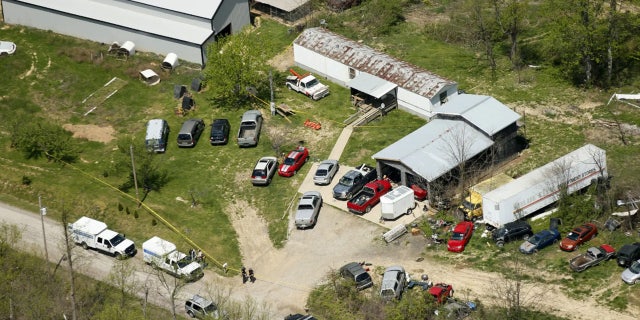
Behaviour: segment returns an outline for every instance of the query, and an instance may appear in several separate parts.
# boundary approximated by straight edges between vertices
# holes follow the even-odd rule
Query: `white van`
[[[147,124],[145,143],[148,152],[163,153],[166,151],[167,141],[170,129],[168,124],[166,120],[160,119],[151,119]]]

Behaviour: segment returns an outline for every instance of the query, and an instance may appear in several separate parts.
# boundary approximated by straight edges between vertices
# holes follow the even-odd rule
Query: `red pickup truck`
[[[360,214],[368,213],[374,205],[375,206],[379,201],[382,196],[391,190],[391,186],[390,182],[384,179],[383,179],[370,182],[365,185],[362,190],[357,193],[347,202],[347,206],[350,212]]]

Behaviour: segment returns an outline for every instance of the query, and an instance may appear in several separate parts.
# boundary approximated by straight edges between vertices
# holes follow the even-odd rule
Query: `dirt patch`
[[[268,61],[268,64],[275,68],[279,71],[287,71],[290,67],[294,65],[293,48],[294,47],[290,46],[288,48]]]
[[[97,142],[108,143],[115,139],[115,132],[114,128],[110,126],[104,127],[93,125],[82,125],[64,124],[63,127],[66,130],[72,132],[74,138],[83,138],[88,140]]]

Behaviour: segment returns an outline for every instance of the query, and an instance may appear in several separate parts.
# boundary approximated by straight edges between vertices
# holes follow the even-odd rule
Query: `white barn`
[[[162,55],[175,52],[179,59],[203,65],[206,63],[206,46],[217,37],[237,32],[250,22],[248,0],[196,0],[186,1],[164,0],[1,0],[4,21],[9,24],[23,25],[98,42],[107,43],[131,41],[135,44],[136,50],[152,52]]]
[[[443,78],[409,63],[395,58],[337,34],[331,32],[323,28],[311,28],[303,31],[294,41],[293,45],[294,61],[297,66],[313,72],[334,82],[366,94],[377,99],[384,99],[392,96],[397,103],[398,108],[428,119],[432,117],[436,108],[458,95],[458,87],[456,82]]]

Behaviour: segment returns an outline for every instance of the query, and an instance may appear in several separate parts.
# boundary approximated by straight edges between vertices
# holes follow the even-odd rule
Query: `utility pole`
[[[136,201],[138,202],[138,206],[140,206],[139,193],[138,188],[136,171],[135,166],[133,151],[133,147],[134,146],[130,145],[130,154],[132,166],[132,171],[134,182],[135,189],[136,195]]]
[[[272,73],[270,70],[269,75],[270,93],[270,107],[271,115],[274,116],[275,116],[276,111],[274,97],[273,82],[272,77]]]
[[[38,195],[39,207],[39,208],[41,219],[43,236],[45,253],[45,258],[48,265],[48,253],[46,235],[45,231],[44,216],[46,215],[47,209],[47,208],[42,206],[42,200],[40,195]]]

